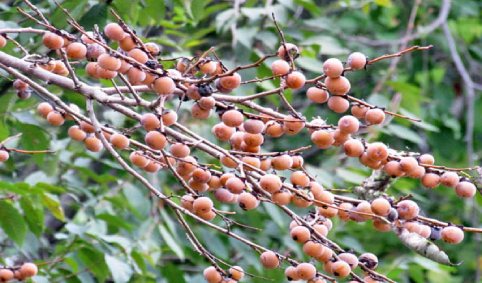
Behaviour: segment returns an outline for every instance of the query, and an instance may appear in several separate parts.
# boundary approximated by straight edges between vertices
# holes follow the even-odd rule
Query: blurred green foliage
[[[38,99],[18,100],[7,77],[0,79],[0,140],[17,133],[24,133],[17,141],[18,147],[28,149],[55,149],[55,154],[29,155],[16,154],[0,168],[0,196],[14,196],[0,200],[0,223],[1,263],[9,265],[27,260],[44,263],[33,282],[203,282],[201,273],[208,263],[190,245],[169,210],[150,197],[148,192],[107,155],[87,153],[82,146],[68,139],[65,128],[51,128],[34,114]],[[360,51],[372,58],[397,51],[406,28],[413,1],[379,0],[358,0],[318,1],[308,0],[248,1],[175,0],[171,1],[151,0],[68,0],[61,3],[87,30],[113,20],[109,10],[114,9],[142,36],[163,46],[162,58],[199,54],[213,46],[227,66],[249,63],[265,55],[274,53],[280,42],[270,14],[275,13],[288,41],[302,47],[302,55],[296,63],[312,77],[320,73],[322,61],[333,56],[344,60],[351,51]],[[380,93],[371,92],[378,81],[385,76],[390,61],[382,61],[363,71],[348,74],[354,95],[405,114],[423,119],[422,124],[394,118],[388,126],[369,131],[367,138],[382,140],[394,148],[434,153],[438,164],[463,167],[469,164],[464,137],[466,124],[463,83],[454,65],[441,29],[425,34],[423,29],[437,18],[442,1],[422,1],[417,13],[414,32],[423,34],[408,45],[435,45],[430,51],[413,53],[403,56],[394,73],[386,82]],[[477,265],[481,266],[480,245],[470,233],[458,247],[441,244],[455,262],[464,262],[459,268],[442,266],[421,257],[403,247],[392,233],[376,233],[370,224],[345,223],[335,220],[334,230],[328,235],[347,249],[375,252],[381,259],[379,271],[400,282],[474,282]],[[401,178],[389,189],[396,196],[412,193],[426,215],[458,224],[481,227],[479,221],[482,198],[479,193],[474,201],[461,201],[449,188],[425,189],[417,181]],[[482,80],[482,2],[475,0],[453,1],[447,22],[456,39],[459,52],[475,81]],[[263,245],[302,258],[301,248],[290,239],[287,232],[289,221],[276,207],[266,203],[255,211],[246,212],[223,205],[220,210],[236,210],[235,220],[263,229],[257,233],[235,227],[234,231]],[[307,152],[308,168],[326,187],[349,189],[371,173],[356,161],[340,158],[339,149]],[[276,282],[284,282],[282,270],[268,271],[261,268],[256,253],[240,243],[190,221],[194,231],[210,251],[230,263],[242,266],[249,272],[271,278]],[[33,26],[32,22],[17,13],[16,7],[28,8],[20,1],[0,2],[0,28]],[[338,117],[323,106],[310,104],[302,92],[287,92],[288,99],[308,118],[322,116],[334,123]],[[479,90],[475,104],[474,153],[479,164],[482,151],[482,103]],[[70,31],[66,16],[50,1],[34,1],[57,27]],[[182,188],[165,171],[149,178],[167,194],[175,194]],[[188,106],[182,105],[181,120],[206,137],[210,137],[210,127],[216,119],[201,122],[188,120]],[[24,46],[39,53],[47,51],[40,46],[38,36],[23,34],[15,38]],[[243,85],[235,94],[250,94],[274,87],[277,82]],[[259,68],[242,72],[243,78],[270,76],[269,60]],[[68,101],[85,107],[83,99],[74,93],[51,87],[52,91]],[[102,114],[106,121],[118,126],[131,126],[120,115],[107,110]],[[267,149],[286,150],[286,138],[267,142]],[[289,147],[307,145],[307,134],[290,138]],[[260,103],[274,107],[281,106],[276,96],[261,99]],[[20,55],[10,43],[6,49],[8,53]],[[259,278],[248,278],[246,282],[267,282]]]

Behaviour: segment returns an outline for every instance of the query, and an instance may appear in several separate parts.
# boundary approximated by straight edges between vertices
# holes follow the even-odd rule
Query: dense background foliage
[[[38,99],[18,100],[8,79],[2,74],[0,81],[0,140],[17,133],[23,133],[17,147],[28,149],[53,148],[57,153],[38,155],[16,155],[0,167],[0,262],[10,264],[28,259],[41,264],[40,275],[34,278],[35,282],[169,282],[203,282],[201,274],[207,263],[195,252],[166,209],[105,154],[88,153],[81,145],[70,142],[64,129],[50,127],[33,113]],[[202,53],[213,45],[228,66],[251,62],[264,55],[274,53],[279,41],[269,13],[275,12],[289,42],[302,46],[302,55],[297,65],[310,72],[312,77],[319,73],[323,59],[334,56],[344,60],[350,51],[360,51],[372,57],[399,50],[414,1],[376,0],[313,1],[309,0],[256,1],[221,1],[199,0],[188,1],[132,0],[99,1],[95,0],[69,0],[61,3],[88,29],[112,20],[109,9],[114,8],[142,37],[147,37],[163,46],[163,58]],[[368,137],[381,139],[394,148],[433,153],[439,164],[456,167],[480,162],[482,151],[482,135],[480,85],[476,85],[473,156],[468,156],[466,139],[466,106],[462,79],[454,64],[441,28],[426,33],[427,28],[439,15],[442,1],[422,1],[418,8],[413,32],[421,35],[408,44],[435,45],[431,51],[412,53],[404,56],[391,76],[385,77],[391,61],[380,62],[364,71],[349,74],[356,96],[422,119],[422,124],[394,118],[387,127],[371,130]],[[474,282],[478,268],[482,267],[481,247],[475,236],[467,233],[465,242],[457,246],[442,245],[454,261],[464,263],[458,267],[448,267],[436,264],[404,248],[393,234],[375,233],[369,223],[342,223],[336,220],[330,236],[343,246],[361,252],[370,250],[382,258],[379,271],[400,282]],[[463,201],[443,187],[430,191],[422,187],[417,180],[402,178],[391,187],[395,195],[412,194],[427,215],[454,223],[480,227],[479,217],[482,199],[479,193],[473,201]],[[453,1],[446,21],[457,43],[458,51],[475,82],[482,81],[482,2],[472,1]],[[310,171],[327,187],[349,190],[371,173],[356,161],[342,158],[337,149],[323,150],[314,149],[306,153]],[[257,211],[241,212],[233,218],[264,230],[254,237],[261,244],[302,257],[301,247],[290,240],[285,230],[289,221],[273,206],[265,204]],[[256,254],[238,242],[192,223],[195,232],[211,251],[227,261],[244,267],[250,272],[273,278],[275,282],[284,282],[282,271],[266,271],[261,268]],[[336,116],[324,106],[311,105],[304,94],[286,92],[288,97],[306,117],[325,116],[333,122]],[[20,1],[4,1],[0,6],[0,28],[32,26],[15,10]],[[40,7],[57,27],[71,30],[64,15],[52,1],[31,1]],[[180,190],[179,186],[166,171],[149,178],[167,194]],[[204,136],[210,137],[210,127],[215,120],[196,122],[181,114],[182,119]],[[16,39],[25,46],[45,52],[37,36],[21,35]],[[248,94],[275,86],[267,83],[245,85],[236,92]],[[53,88],[53,92],[72,102],[84,107],[84,100],[72,93]],[[126,121],[114,111],[102,113],[111,124],[122,126]],[[256,72],[243,72],[245,78],[270,75],[269,61]],[[307,135],[288,138],[290,148],[307,145]],[[268,145],[274,150],[286,150],[287,137]],[[265,99],[264,103],[275,107],[279,105],[276,95]],[[239,234],[253,237],[252,231],[235,228]],[[378,82],[386,79],[380,92],[373,91]],[[263,279],[247,278],[248,282],[267,282]],[[6,52],[14,52],[12,44]]]

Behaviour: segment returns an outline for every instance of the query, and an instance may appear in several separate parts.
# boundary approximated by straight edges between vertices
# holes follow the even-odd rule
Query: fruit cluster
[[[310,283],[320,283],[328,279],[349,277],[357,282],[379,282],[387,279],[375,271],[379,259],[372,253],[356,254],[343,250],[327,237],[334,224],[329,218],[338,217],[341,221],[372,222],[375,230],[386,232],[403,229],[431,240],[441,239],[449,244],[458,244],[464,239],[464,228],[422,217],[417,203],[410,199],[397,200],[385,194],[371,199],[358,199],[336,194],[319,183],[304,169],[303,148],[279,152],[266,152],[263,148],[266,140],[295,135],[307,130],[313,144],[322,150],[338,145],[348,157],[358,158],[360,163],[375,170],[382,170],[391,178],[405,177],[418,178],[427,189],[442,185],[455,189],[456,194],[463,198],[474,197],[477,187],[466,177],[459,174],[460,170],[436,166],[433,155],[399,152],[380,142],[368,142],[360,137],[360,129],[385,123],[386,115],[395,115],[384,109],[349,96],[351,85],[345,74],[350,71],[361,70],[371,63],[364,54],[357,52],[350,54],[344,64],[337,58],[328,58],[321,67],[323,75],[309,80],[294,64],[300,53],[299,47],[292,43],[282,42],[276,53],[277,58],[271,63],[272,76],[270,80],[279,81],[279,89],[249,96],[228,95],[247,82],[240,75],[241,70],[256,67],[271,56],[267,56],[255,64],[240,66],[230,70],[219,60],[204,56],[178,59],[171,69],[165,69],[163,60],[158,57],[161,52],[161,47],[152,42],[144,43],[123,21],[105,25],[102,33],[79,30],[80,37],[53,28],[43,32],[42,43],[60,58],[38,62],[44,76],[52,75],[48,81],[55,84],[57,75],[72,77],[72,88],[91,101],[95,100],[133,119],[136,124],[133,128],[125,129],[96,125],[94,110],[87,108],[88,118],[76,104],[64,105],[44,93],[40,96],[47,100],[38,104],[37,113],[53,126],[61,126],[69,122],[68,134],[71,139],[83,143],[86,149],[92,152],[100,152],[105,148],[127,154],[130,164],[148,173],[155,173],[162,169],[171,171],[185,190],[177,203],[165,201],[174,208],[201,221],[211,221],[218,215],[225,217],[216,207],[215,199],[221,203],[236,204],[244,210],[255,210],[262,201],[276,204],[293,219],[289,227],[289,234],[293,240],[303,245],[302,250],[313,261],[300,263],[279,253],[246,243],[261,253],[260,262],[267,269],[279,268],[284,260],[290,264],[284,271],[288,280],[305,280]],[[276,93],[284,100],[284,89],[301,90],[308,85],[305,96],[317,105],[326,103],[329,109],[340,114],[350,110],[351,114],[340,117],[335,126],[318,117],[309,120],[295,111],[285,114],[257,104],[254,99]],[[191,103],[190,110],[193,119],[206,119],[216,112],[220,121],[212,127],[211,132],[221,145],[215,144],[183,126],[177,112],[164,104],[175,99],[183,103]],[[246,275],[240,266],[232,266],[226,272],[216,265],[204,269],[204,278],[211,283],[240,281]],[[75,71],[69,60],[85,63],[85,71],[89,78],[111,80],[115,86],[114,91],[77,82]],[[14,86],[20,98],[30,97],[31,89],[38,90],[36,83],[27,79],[15,79]],[[216,170],[198,160],[195,149],[204,152],[219,160],[223,170]],[[311,208],[316,211],[301,218],[289,209],[290,204],[300,208]],[[0,163],[9,159],[9,151],[0,143]],[[18,270],[0,269],[0,278],[10,271],[15,278],[17,270],[21,275],[23,266]],[[156,94],[152,102],[139,95],[148,92]],[[358,266],[365,272],[362,280],[354,271]],[[6,45],[6,38],[0,35],[0,48]],[[124,90],[117,86],[116,81],[125,83]],[[323,272],[314,265],[318,263],[323,265]],[[134,99],[123,97],[130,92]],[[279,175],[290,174],[286,180]],[[286,108],[291,109],[291,105],[286,101]]]
[[[31,263],[27,262],[18,267],[5,268],[7,267],[0,268],[0,282],[8,282],[13,280],[17,280],[21,281],[25,280],[34,276],[38,273],[38,266],[33,263]]]

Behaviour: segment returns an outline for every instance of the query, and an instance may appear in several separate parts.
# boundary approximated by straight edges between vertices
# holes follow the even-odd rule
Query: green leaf
[[[4,200],[0,200],[0,226],[10,239],[14,241],[17,245],[22,246],[26,235],[27,230],[27,226],[23,217],[18,210],[14,207],[10,201]]]
[[[21,197],[19,202],[22,209],[24,213],[25,217],[24,217],[27,223],[29,228],[32,232],[34,234],[38,237],[40,236],[44,228],[44,214],[43,207],[41,203],[38,198],[34,196],[32,197],[25,196]]]
[[[183,274],[184,272],[179,269],[176,265],[172,264],[168,264],[168,265],[163,267],[161,271],[163,276],[164,276],[168,283],[186,283],[185,278],[184,280]]]
[[[108,271],[109,273],[108,267],[104,259],[104,254],[99,251],[89,247],[86,247],[79,250],[78,255],[81,262],[95,275],[99,282],[104,282],[109,275]]]
[[[47,207],[54,217],[61,221],[65,221],[65,217],[63,209],[59,200],[57,196],[48,193],[44,193],[43,195],[42,193],[42,201],[43,205]]]
[[[101,27],[105,25],[107,17],[107,5],[102,3],[100,4],[96,4],[90,8],[88,12],[79,20],[79,24],[85,28],[83,29],[89,30],[93,28],[95,24],[99,25]]]
[[[159,231],[165,242],[169,247],[181,260],[185,260],[185,255],[183,250],[182,248],[174,238],[163,225],[159,225]]]
[[[115,257],[109,255],[105,255],[105,261],[111,273],[114,282],[119,283],[128,282],[133,272],[131,267],[123,261],[120,260]]]
[[[374,2],[379,6],[387,7],[387,8],[392,6],[392,4],[391,0],[375,0]]]
[[[415,132],[412,130],[403,126],[398,125],[394,124],[391,124],[386,127],[387,132],[388,131],[395,136],[396,136],[402,139],[410,141],[417,144],[422,144],[423,142],[422,138]]]

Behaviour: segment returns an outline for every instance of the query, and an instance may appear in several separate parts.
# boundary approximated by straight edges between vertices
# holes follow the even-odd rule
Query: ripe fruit
[[[166,95],[174,93],[176,86],[174,80],[169,77],[161,77],[157,79],[153,83],[152,87],[157,94],[162,95]]]
[[[299,278],[303,280],[308,280],[314,278],[316,275],[316,268],[310,263],[301,263],[296,267],[297,273]]]
[[[363,144],[360,140],[356,139],[349,139],[343,144],[343,148],[346,155],[350,157],[360,157],[363,153],[365,149]]]
[[[381,124],[384,122],[385,118],[385,114],[383,110],[376,108],[374,109],[370,109],[366,112],[365,117],[366,122],[369,124]]]
[[[311,235],[310,230],[304,226],[297,226],[292,229],[291,228],[290,234],[292,239],[300,243],[304,243],[308,241],[310,239]]]
[[[350,274],[351,270],[351,269],[348,263],[342,260],[334,262],[331,266],[331,270],[334,275],[341,278],[345,278],[346,277]]]
[[[9,158],[9,153],[5,150],[0,150],[0,162],[4,162],[8,160]]]
[[[97,60],[98,64],[98,66],[106,70],[112,71],[116,71],[120,69],[121,65],[121,60],[120,60],[117,58],[106,53],[104,53],[99,56]]]
[[[378,260],[377,256],[371,253],[364,253],[360,255],[358,259],[360,263],[364,264],[368,269],[375,270],[378,265]]]
[[[273,169],[278,170],[286,170],[292,167],[293,162],[292,158],[288,155],[287,154],[283,154],[283,155],[273,157],[271,162]]]
[[[84,143],[85,147],[90,151],[94,152],[98,152],[102,150],[103,149],[103,145],[101,141],[101,140],[94,136],[90,136],[86,138],[85,137]]]
[[[358,265],[358,259],[354,254],[347,252],[343,252],[345,253],[341,253],[338,255],[341,260],[345,262],[349,265],[351,269],[355,269]]]
[[[372,212],[378,215],[383,216],[387,216],[390,212],[391,206],[388,200],[384,198],[380,197],[376,199],[374,199],[371,203],[371,208]]]
[[[317,260],[321,262],[326,263],[332,258],[334,252],[333,251],[333,250],[327,247],[324,247],[322,255],[318,257],[316,257],[316,261]]]
[[[141,116],[141,123],[145,130],[150,131],[154,130],[160,127],[160,121],[157,117],[157,116],[151,113],[147,113]]]
[[[68,133],[69,137],[77,141],[83,141],[86,137],[87,135],[79,126],[75,125],[69,128]]]
[[[161,167],[161,165],[157,162],[153,161],[149,161],[148,165],[142,169],[145,170],[147,172],[151,173],[155,173],[159,171]]]
[[[108,79],[112,79],[116,77],[118,73],[116,71],[112,71],[105,69],[101,67],[97,64],[96,71],[96,76],[97,78]]]
[[[241,77],[238,73],[234,73],[233,75],[221,77],[219,80],[219,85],[223,88],[228,90],[232,90],[240,86],[241,82]]]
[[[367,152],[367,157],[372,160],[379,161],[385,160],[388,156],[388,149],[384,143],[379,142],[368,144],[366,154]]]
[[[98,74],[97,76],[97,72],[98,64],[95,62],[90,62],[86,64],[85,69],[86,73],[91,77],[95,78],[99,78]]]
[[[208,118],[211,112],[211,110],[210,109],[206,110],[201,108],[198,103],[194,103],[191,109],[192,116],[197,119],[204,119]]]
[[[12,270],[8,269],[0,269],[0,282],[7,282],[13,279],[14,277],[14,272]]]
[[[215,267],[211,266],[204,269],[203,274],[205,280],[209,283],[217,283],[221,282],[222,278],[222,276],[221,274]]]
[[[94,44],[88,44],[87,47],[87,51],[86,56],[88,60],[97,60],[99,56],[105,53],[106,53],[106,49],[102,46],[96,43],[92,43]]]
[[[143,71],[135,67],[131,67],[127,72],[127,76],[130,83],[134,85],[138,85],[142,83],[146,78],[146,73]]]
[[[421,178],[425,175],[425,168],[422,166],[417,166],[413,171],[408,174],[409,177],[414,178],[420,179]]]
[[[281,124],[277,121],[271,120],[273,121],[268,121],[266,124],[265,132],[268,136],[275,137],[279,137],[283,135],[284,134],[283,125]]]
[[[182,143],[175,143],[171,145],[170,150],[171,154],[176,157],[180,158],[184,158],[188,156],[190,153],[190,148],[186,145]]]
[[[444,242],[451,244],[459,244],[464,238],[464,234],[463,230],[455,226],[447,226],[442,229],[441,233],[441,237]]]
[[[108,23],[104,28],[104,32],[107,37],[112,40],[119,41],[120,41],[126,37],[127,35],[119,24],[115,23]]]
[[[27,278],[35,276],[38,272],[38,268],[36,264],[27,262],[27,263],[22,264],[22,265],[19,270],[19,271],[23,278]]]
[[[211,199],[207,197],[200,197],[196,199],[195,199],[193,203],[193,211],[196,213],[206,213],[212,210],[213,206],[213,203]]]
[[[440,178],[440,183],[445,186],[453,188],[457,188],[456,187],[459,182],[459,177],[457,173],[448,171],[444,173],[443,173]]]
[[[69,44],[66,49],[67,56],[72,59],[83,59],[86,57],[87,51],[87,47],[83,44],[79,42],[74,42],[70,44]]]
[[[307,90],[306,94],[308,98],[309,99],[313,102],[321,104],[327,102],[329,98],[329,93],[326,91],[322,89],[315,87],[311,87]]]
[[[54,33],[50,32],[46,32],[43,36],[43,44],[48,48],[54,50],[62,48],[64,45],[64,38]]]
[[[54,73],[62,76],[66,76],[70,73],[69,72],[65,64],[61,61],[57,60],[58,61],[54,61],[54,67],[52,71]]]
[[[327,76],[332,78],[336,78],[340,77],[344,70],[343,64],[342,63],[339,59],[335,58],[328,58],[323,64],[323,73]]]
[[[243,209],[246,210],[251,210],[256,208],[259,204],[259,200],[253,194],[246,192],[242,192],[238,197],[239,206]]]
[[[130,142],[128,138],[125,136],[119,133],[115,133],[110,136],[110,141],[113,146],[118,149],[125,149],[129,146]]]
[[[338,123],[338,127],[341,132],[347,134],[351,134],[357,132],[359,128],[359,123],[358,119],[353,116],[349,115],[346,115],[339,119]]]
[[[223,123],[230,127],[236,127],[240,126],[243,122],[244,118],[243,114],[240,111],[232,109],[234,110],[229,110],[223,113],[221,119]]]
[[[288,135],[294,135],[298,133],[305,127],[305,123],[304,121],[292,116],[287,116],[289,117],[286,117],[283,123],[283,131]]]
[[[48,123],[54,126],[61,126],[65,121],[65,120],[62,114],[56,111],[52,111],[46,116]]]
[[[429,165],[433,165],[435,160],[433,156],[429,154],[422,154],[419,158],[420,163],[422,164]]]
[[[0,35],[0,48],[2,48],[6,46],[7,42],[6,38],[4,36]]]
[[[290,203],[291,201],[292,196],[291,192],[290,192],[286,190],[281,190],[277,192],[272,194],[272,200],[275,204],[282,205],[286,205]]]
[[[264,251],[260,256],[260,260],[263,266],[268,269],[273,269],[278,267],[280,262],[278,257],[275,252],[269,251]]]
[[[245,132],[253,134],[258,134],[262,133],[265,127],[263,121],[254,119],[249,119],[243,122],[243,128]]]
[[[125,36],[121,41],[120,39],[119,46],[120,48],[125,51],[129,51],[135,48],[136,46],[136,44],[131,36],[127,35],[129,36]]]
[[[307,174],[302,171],[295,171],[291,173],[290,180],[293,185],[302,187],[306,187],[308,186],[310,182],[310,178],[307,175]]]
[[[213,211],[209,211],[205,213],[197,213],[198,216],[207,221],[210,221],[216,217],[216,213]]]
[[[28,84],[23,81],[19,79],[15,79],[13,83],[13,87],[18,91],[24,91],[28,89]]]
[[[382,232],[388,232],[392,230],[391,226],[390,224],[383,221],[381,219],[375,218],[372,223],[375,230]]]
[[[136,166],[140,168],[144,168],[148,165],[150,161],[140,152],[135,151],[131,153],[129,157],[130,161]]]
[[[346,77],[342,76],[334,78],[330,77],[327,77],[324,82],[329,92],[334,95],[339,95],[339,96],[347,94],[350,91],[351,85],[349,81]]]
[[[404,175],[404,173],[401,169],[399,161],[393,160],[388,162],[384,165],[384,170],[389,176],[394,177],[399,177]]]
[[[162,121],[165,126],[170,126],[176,123],[178,118],[178,116],[176,112],[172,110],[166,110],[161,116]]]
[[[200,183],[206,183],[210,180],[211,176],[211,173],[207,170],[200,168],[196,168],[192,173],[192,177],[193,181]]]
[[[309,256],[315,258],[319,256],[323,253],[323,247],[324,249],[323,244],[312,241],[307,241],[303,246],[303,252]]]
[[[299,55],[299,51],[298,47],[294,44],[290,43],[286,43],[283,45],[282,43],[278,49],[277,53],[280,58],[284,60],[289,61],[291,56],[292,59],[296,59]]]
[[[247,147],[253,147],[262,145],[264,141],[264,136],[261,134],[257,134],[243,133],[243,135],[242,142],[243,140]]]
[[[246,186],[245,184],[240,178],[236,177],[231,177],[226,181],[225,186],[228,190],[235,194],[239,194],[242,193]]]
[[[334,141],[334,138],[333,133],[326,130],[317,130],[311,134],[311,141],[318,147],[324,149],[326,149],[333,145]]]
[[[303,73],[296,71],[293,72],[287,75],[286,80],[286,86],[293,89],[297,89],[301,88],[305,85],[306,79]]]
[[[346,99],[340,96],[331,96],[328,100],[328,108],[337,113],[343,113],[347,111],[349,109],[350,105],[349,101]]]
[[[300,279],[297,272],[297,268],[293,266],[290,266],[286,268],[284,273],[288,281],[296,281]]]
[[[414,201],[410,200],[403,200],[398,203],[397,204],[397,211],[400,219],[409,220],[413,219],[417,217],[420,211],[419,207]]]
[[[466,181],[462,181],[458,183],[455,188],[456,193],[459,197],[466,198],[470,198],[474,196],[476,192],[476,187],[473,183]]]
[[[192,195],[188,194],[189,195],[183,195],[181,198],[181,206],[186,209],[192,212],[193,211],[193,207],[194,197]]]
[[[422,177],[421,182],[425,187],[430,188],[434,188],[438,186],[440,182],[440,177],[438,174],[432,173],[427,173]]]
[[[269,193],[273,193],[278,192],[281,188],[283,183],[282,182],[279,176],[278,176],[274,174],[266,174],[260,178],[259,184],[261,188],[269,192]]]
[[[365,68],[366,64],[367,64],[367,60],[366,56],[362,53],[358,52],[354,52],[350,54],[347,60],[347,62],[348,66],[354,70],[359,70]]]
[[[241,280],[244,276],[244,269],[239,266],[232,266],[228,271],[229,273],[231,278],[237,281]]]
[[[37,107],[37,113],[44,118],[46,118],[49,113],[53,111],[53,107],[47,102],[41,102]]]
[[[141,64],[145,64],[149,59],[149,58],[145,52],[140,49],[136,48],[134,48],[128,52],[128,56],[132,58]]]
[[[219,123],[215,125],[214,125],[212,129],[212,133],[216,136],[216,138],[222,141],[229,141],[230,137],[234,134],[235,130],[235,128],[226,126],[224,123]]]
[[[399,163],[400,169],[406,173],[408,174],[409,173],[417,169],[418,165],[418,163],[416,159],[412,157],[402,157]]]
[[[289,70],[290,72],[290,67],[289,63],[284,60],[278,59],[279,60],[275,60],[271,65],[271,69],[273,73],[274,76],[282,76],[288,74]]]
[[[296,156],[292,156],[293,163],[292,166],[293,169],[297,169],[302,167],[304,163],[304,161],[303,157],[299,155],[294,155]]]
[[[338,217],[343,221],[347,221],[350,220],[350,215],[349,211],[353,209],[353,205],[352,204],[347,202],[344,202],[339,205]]]
[[[153,42],[148,42],[144,44],[147,50],[151,55],[156,56],[161,52],[161,49],[159,45]]]
[[[152,148],[157,150],[161,150],[166,146],[167,142],[167,140],[165,136],[161,133],[157,131],[149,131],[145,136],[145,141],[148,146]]]
[[[355,212],[350,213],[350,218],[355,221],[360,222],[366,221],[371,219],[372,217],[366,214],[372,214],[371,205],[366,201],[362,201],[356,206],[354,210]]]
[[[370,108],[360,105],[354,105],[351,107],[351,111],[352,115],[359,119],[361,119],[365,117],[366,113],[369,109]]]
[[[214,74],[216,71],[217,67],[217,63],[213,61],[206,61],[208,62],[200,63],[198,66],[200,71],[204,74]]]

